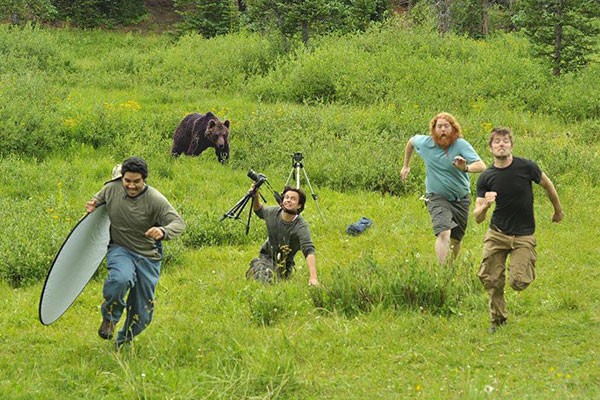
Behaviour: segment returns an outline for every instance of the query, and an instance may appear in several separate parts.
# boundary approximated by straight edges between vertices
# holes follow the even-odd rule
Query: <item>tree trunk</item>
[[[553,65],[553,75],[556,76],[560,75],[561,71],[562,52],[563,32],[563,16],[564,0],[558,0],[558,6],[556,12],[555,39],[554,42]]]
[[[487,0],[481,0],[482,14],[482,21],[481,32],[483,37],[487,37],[489,33],[489,15],[488,11],[489,5],[489,1]]]
[[[444,35],[450,32],[451,20],[451,6],[452,0],[436,0],[435,5],[437,13],[438,25],[438,32],[443,35]]]
[[[306,46],[308,44],[309,38],[309,25],[307,21],[302,21],[302,38],[303,44]]]

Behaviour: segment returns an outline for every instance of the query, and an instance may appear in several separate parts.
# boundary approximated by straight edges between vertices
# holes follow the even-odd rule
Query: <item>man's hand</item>
[[[320,286],[320,284],[317,278],[315,277],[313,278],[309,278],[309,286]]]
[[[145,232],[145,236],[153,239],[157,241],[158,241],[164,238],[164,234],[163,230],[158,227],[152,227]]]
[[[460,156],[456,156],[453,161],[453,165],[458,169],[461,171],[466,172],[467,172],[467,164],[466,159]]]
[[[485,193],[484,197],[477,197],[475,203],[474,214],[475,220],[478,224],[484,221],[488,210],[496,200],[497,196],[497,192],[490,191]]]
[[[486,192],[485,195],[486,204],[488,207],[496,201],[497,196],[497,192]]]
[[[555,211],[552,218],[552,222],[556,222],[556,223],[560,222],[564,218],[564,214],[562,210],[558,210],[560,211]]]
[[[89,213],[93,212],[96,208],[97,203],[95,199],[91,199],[93,200],[88,201],[85,206],[87,213]]]
[[[401,169],[400,176],[402,180],[402,181],[406,181],[407,178],[410,172],[410,167],[404,167]]]

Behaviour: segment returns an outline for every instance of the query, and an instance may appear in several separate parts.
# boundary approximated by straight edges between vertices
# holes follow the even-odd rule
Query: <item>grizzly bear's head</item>
[[[211,119],[208,124],[205,134],[206,138],[213,143],[217,149],[221,149],[225,147],[226,143],[228,143],[229,130],[230,124],[229,120],[225,120],[224,122],[215,119]]]

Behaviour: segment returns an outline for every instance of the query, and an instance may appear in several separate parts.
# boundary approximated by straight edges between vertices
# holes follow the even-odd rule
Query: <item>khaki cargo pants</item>
[[[520,236],[511,236],[489,229],[484,238],[483,258],[478,276],[489,295],[489,305],[491,322],[504,322],[508,316],[504,293],[507,257],[510,256],[510,264],[508,268],[510,286],[517,291],[521,291],[528,287],[535,279],[535,265],[537,257],[536,249],[536,241],[534,235]]]

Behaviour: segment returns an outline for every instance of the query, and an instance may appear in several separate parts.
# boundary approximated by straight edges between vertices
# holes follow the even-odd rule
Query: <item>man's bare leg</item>
[[[435,249],[437,260],[440,265],[445,265],[450,249],[450,237],[451,231],[447,230],[439,233],[437,236],[435,244]]]

